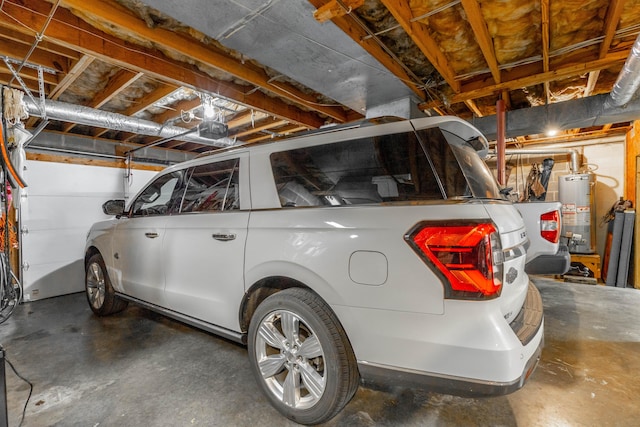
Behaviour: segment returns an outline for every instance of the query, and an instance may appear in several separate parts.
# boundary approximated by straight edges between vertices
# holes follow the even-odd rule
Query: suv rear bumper
[[[467,397],[480,397],[506,395],[516,391],[522,387],[535,369],[540,359],[544,342],[542,302],[539,292],[530,282],[526,300],[521,311],[510,326],[522,344],[521,349],[511,350],[520,352],[526,349],[530,356],[524,364],[520,376],[511,381],[503,382],[459,377],[394,367],[359,361],[358,365],[363,385],[374,388],[395,385],[416,388],[424,388],[434,392]]]
[[[571,259],[568,247],[564,244],[560,244],[557,253],[553,255],[541,255],[537,257],[530,262],[526,264],[525,269],[526,273],[531,274],[549,274],[560,275],[565,273],[569,270],[571,263]]]

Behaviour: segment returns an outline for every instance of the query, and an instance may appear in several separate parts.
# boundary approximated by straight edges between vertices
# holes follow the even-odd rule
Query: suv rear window
[[[440,200],[459,197],[471,197],[472,193],[465,176],[475,174],[478,167],[484,164],[472,147],[452,147],[438,127],[413,132],[384,135],[272,153],[270,159],[282,207],[358,204],[404,201]],[[459,163],[457,155],[466,161],[462,169]],[[483,189],[480,196],[485,198],[488,192]]]

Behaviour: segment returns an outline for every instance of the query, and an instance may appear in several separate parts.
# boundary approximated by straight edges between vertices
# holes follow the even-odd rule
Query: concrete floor
[[[0,326],[0,341],[17,370],[35,385],[22,426],[292,426],[296,424],[281,417],[262,396],[251,375],[245,348],[134,306],[113,317],[99,318],[92,315],[83,293],[65,296],[21,305],[7,322]],[[395,388],[385,392],[361,388],[342,413],[325,425],[334,426],[640,426],[640,382],[637,378],[640,368],[640,291],[591,285],[564,283],[536,277],[535,282],[543,296],[546,318],[546,344],[540,365],[526,386],[512,395],[497,398],[469,399],[437,394],[422,390]],[[9,425],[17,427],[29,387],[8,370],[7,375]]]

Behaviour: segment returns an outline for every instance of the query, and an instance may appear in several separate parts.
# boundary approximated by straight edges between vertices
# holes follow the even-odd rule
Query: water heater
[[[594,201],[595,193],[595,175],[591,173],[580,173],[567,175],[559,177],[559,200],[562,204],[562,235],[568,237],[568,245],[570,253],[590,254],[595,252],[595,206]]]

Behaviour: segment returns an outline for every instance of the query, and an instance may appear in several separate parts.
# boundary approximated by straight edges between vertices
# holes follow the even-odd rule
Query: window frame
[[[241,169],[242,162],[240,156],[237,156],[200,164],[192,166],[187,169],[184,189],[177,214],[186,214],[219,213],[237,211],[241,209],[241,193],[240,189]],[[219,169],[220,173],[228,173],[226,177],[217,181],[214,185],[210,185],[195,195],[205,193],[214,188],[220,183],[226,181],[222,198],[222,203],[219,209],[201,209],[193,210],[193,207],[197,206],[198,198],[191,199],[189,203],[192,205],[189,210],[185,210],[185,200],[189,191],[189,187],[193,180],[194,174],[203,174],[210,175],[209,171],[196,172],[198,168],[206,169],[216,165],[224,164],[225,163],[231,163],[232,164]],[[200,206],[206,206],[205,203],[210,204],[215,204],[215,200],[220,200],[216,197],[212,199],[211,197],[216,195],[216,193],[210,193],[205,200],[200,201]],[[235,196],[231,204],[231,208],[226,208],[232,186],[234,186]]]
[[[141,191],[138,194],[132,203],[129,209],[128,216],[131,218],[138,218],[162,216],[167,216],[176,212],[177,199],[182,199],[182,194],[185,188],[184,183],[184,170],[176,170],[159,176],[154,179]],[[166,180],[160,187],[161,189],[173,177],[177,178],[177,182],[172,191],[166,203],[167,211],[162,213],[143,214],[138,211],[143,209],[142,206],[136,209],[136,205],[141,198],[145,196],[146,192],[151,188],[155,187],[159,181]]]

